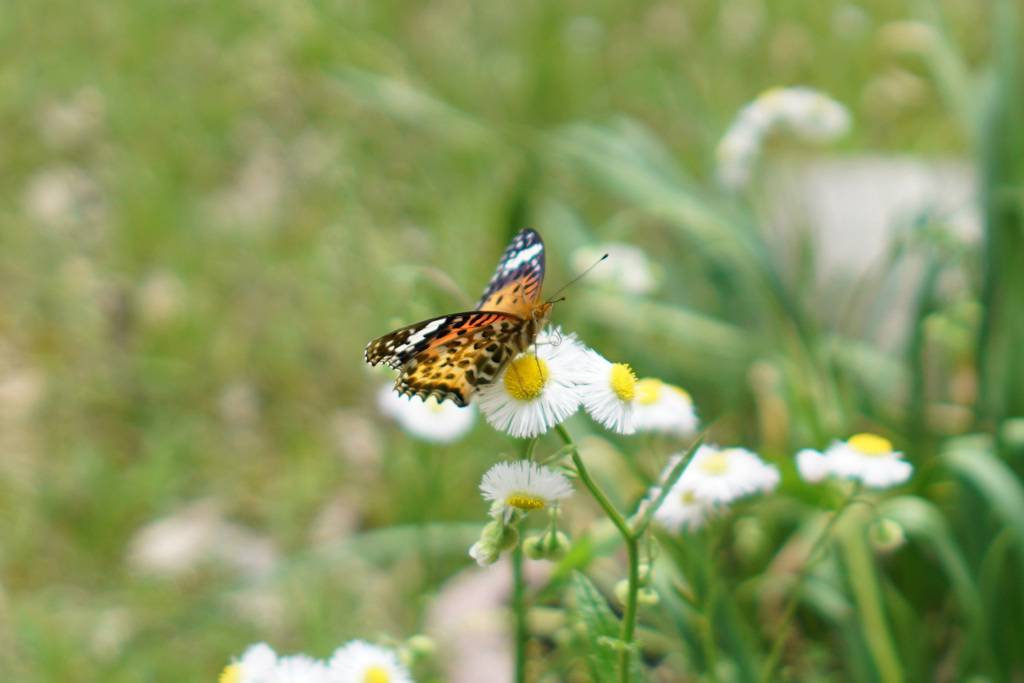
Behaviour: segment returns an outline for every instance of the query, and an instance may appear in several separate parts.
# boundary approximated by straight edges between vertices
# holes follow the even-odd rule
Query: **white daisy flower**
[[[329,683],[328,670],[325,664],[321,661],[303,654],[280,657],[273,676],[266,680],[270,683]]]
[[[797,467],[802,477],[809,482],[817,482],[829,474],[841,478],[858,480],[870,488],[888,488],[905,483],[913,473],[913,466],[902,459],[902,453],[893,450],[892,443],[880,436],[862,432],[844,442],[836,441],[822,454],[807,448],[797,453]]]
[[[354,640],[335,650],[329,662],[330,682],[335,683],[414,683],[410,673],[400,661],[394,650],[374,645],[361,640]]]
[[[652,431],[682,435],[692,434],[699,424],[690,395],[682,389],[654,378],[645,378],[638,381],[633,420],[637,431]]]
[[[501,462],[491,467],[484,475],[480,486],[484,499],[491,501],[493,510],[502,512],[506,523],[516,509],[527,511],[542,509],[572,494],[574,490],[568,478],[564,475],[527,460],[521,460],[514,462]]]
[[[673,533],[677,533],[683,530],[694,531],[706,525],[717,506],[695,496],[693,491],[681,486],[677,483],[654,514],[653,519],[668,531]],[[654,487],[649,490],[648,500],[653,501],[661,494],[662,488]]]
[[[641,248],[631,244],[619,242],[608,242],[579,248],[572,254],[572,262],[576,271],[582,272],[588,269],[606,253],[609,257],[607,262],[588,275],[588,283],[601,285],[612,291],[636,295],[643,295],[651,292],[657,287],[656,268]]]
[[[574,382],[585,357],[585,347],[571,334],[562,334],[559,328],[539,333],[532,350],[515,358],[496,381],[479,389],[476,400],[490,425],[517,438],[525,438],[539,435],[570,417],[578,408],[580,401]]]
[[[639,394],[637,378],[628,364],[620,363],[612,363],[593,350],[587,349],[586,354],[587,361],[579,370],[577,376],[577,388],[585,409],[592,418],[608,429],[621,434],[632,434],[637,430],[634,422],[635,400]]]
[[[277,654],[265,642],[249,646],[241,657],[237,659],[223,670],[218,679],[219,683],[268,683],[274,679],[278,662]]]
[[[683,489],[691,491],[696,498],[711,503],[728,503],[758,492],[770,492],[779,484],[780,476],[775,466],[765,463],[753,452],[740,448],[721,449],[710,445],[701,445],[682,474],[677,485]],[[669,462],[665,472],[670,471],[680,456],[674,456]]]
[[[463,437],[473,426],[477,410],[472,404],[462,408],[450,401],[438,402],[433,396],[425,400],[419,397],[410,397],[398,394],[390,384],[382,387],[378,397],[378,405],[381,411],[396,421],[404,431],[421,440],[433,443],[451,443]]]

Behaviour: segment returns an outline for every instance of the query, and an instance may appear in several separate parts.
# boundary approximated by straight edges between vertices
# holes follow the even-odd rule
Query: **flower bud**
[[[411,655],[413,660],[427,659],[432,657],[436,654],[437,648],[436,642],[428,636],[422,634],[418,634],[410,637],[406,642],[406,646]]]
[[[637,596],[637,601],[639,605],[651,606],[660,603],[660,596],[653,588],[647,587],[643,587],[639,589]]]
[[[638,568],[638,583],[641,587],[646,586],[650,583],[651,575],[652,572],[650,562],[644,561],[639,563]]]
[[[528,558],[532,560],[538,560],[545,559],[545,553],[543,545],[543,538],[538,536],[532,536],[525,539],[522,544],[523,553]]]
[[[893,520],[885,518],[881,518],[874,522],[869,529],[869,538],[873,547],[877,552],[884,553],[892,552],[902,546],[906,540],[905,534],[902,526],[897,522]]]
[[[619,603],[624,606],[627,604],[629,592],[629,580],[623,579],[617,583],[614,589],[614,594]]]
[[[515,527],[507,526],[502,527],[502,534],[500,542],[500,551],[510,551],[514,549],[518,546],[520,537],[518,530]]]
[[[472,545],[468,554],[481,566],[489,566],[495,563],[499,557],[500,551],[498,547],[492,542],[481,540]]]
[[[559,531],[548,533],[543,539],[544,558],[553,561],[557,561],[563,559],[568,553],[571,543],[567,535]]]

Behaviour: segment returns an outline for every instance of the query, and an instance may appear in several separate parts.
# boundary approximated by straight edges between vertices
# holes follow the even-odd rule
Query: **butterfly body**
[[[383,363],[400,372],[394,389],[401,394],[426,398],[433,395],[438,401],[449,400],[464,407],[479,387],[493,382],[510,361],[529,347],[550,317],[552,304],[540,300],[545,265],[543,241],[535,231],[527,229],[518,233],[506,250],[493,276],[475,310],[438,317],[406,326],[374,340],[367,347],[364,358],[372,365]]]

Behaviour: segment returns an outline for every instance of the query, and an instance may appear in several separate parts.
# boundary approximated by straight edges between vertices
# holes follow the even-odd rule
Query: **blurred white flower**
[[[324,662],[304,654],[300,654],[280,657],[264,642],[249,647],[240,659],[236,660],[222,671],[218,679],[218,683],[333,683],[336,679],[330,675],[327,667]],[[378,680],[387,681],[392,679],[383,678]]]
[[[849,111],[842,105],[820,92],[806,87],[771,88],[742,109],[719,143],[716,152],[718,182],[727,189],[738,189],[749,181],[765,139],[773,132],[782,129],[804,141],[822,143],[838,139],[849,131],[851,120]]]
[[[543,433],[571,416],[578,408],[580,400],[575,384],[586,355],[585,348],[573,334],[562,334],[559,329],[541,331],[531,350],[513,360],[495,382],[480,388],[476,399],[489,424],[517,438],[533,437]]]
[[[779,473],[775,467],[762,461],[756,454],[741,448],[722,449],[709,445],[702,445],[697,450],[666,498],[654,515],[654,519],[670,531],[697,529],[704,525],[715,511],[726,511],[728,503],[756,493],[773,491],[779,482]],[[670,458],[661,476],[662,484],[683,456],[678,454]],[[646,501],[653,501],[660,495],[662,487],[651,487]]]
[[[649,431],[685,435],[693,433],[699,424],[690,395],[682,389],[655,378],[644,378],[639,381],[637,387],[637,395],[634,401],[633,421],[637,431]]]
[[[588,274],[586,280],[590,283],[599,284],[612,291],[637,295],[648,294],[656,288],[655,267],[642,249],[634,245],[620,242],[608,242],[577,249],[572,256],[573,267],[578,272],[583,272],[594,265],[604,254],[608,254],[608,259]]]
[[[853,435],[847,442],[836,441],[823,453],[809,449],[805,449],[796,454],[797,468],[802,478],[809,482],[818,482],[830,475],[845,479],[856,479],[871,488],[888,488],[905,483],[913,473],[913,466],[902,459],[902,453],[893,450],[892,444],[882,436],[866,433]]]
[[[53,103],[44,110],[38,118],[37,124],[41,139],[50,147],[57,150],[66,150],[94,139],[101,130],[105,114],[105,99],[99,90],[89,87],[82,87],[75,91],[69,99]]]
[[[585,355],[587,361],[577,372],[577,388],[585,409],[592,418],[608,429],[621,434],[632,434],[637,430],[634,422],[635,400],[638,396],[638,380],[629,365],[622,363],[611,363],[595,351],[588,349]]]
[[[267,679],[267,683],[328,683],[330,679],[327,666],[321,661],[304,654],[280,657],[272,675]]]
[[[430,443],[451,443],[465,436],[471,429],[475,421],[476,409],[473,405],[460,407],[449,401],[439,402],[432,396],[425,400],[419,397],[410,397],[398,394],[390,384],[381,388],[378,398],[378,405],[383,412],[394,420],[410,435]]]
[[[514,462],[503,462],[495,464],[484,474],[480,487],[484,499],[492,502],[492,509],[496,515],[501,515],[507,523],[515,510],[529,511],[543,509],[558,501],[571,495],[574,491],[571,483],[565,475],[534,463],[527,459]]]
[[[273,571],[277,563],[277,551],[272,541],[224,518],[221,507],[216,501],[204,500],[186,505],[174,514],[153,521],[139,528],[129,543],[127,559],[130,566],[140,572],[173,577],[192,571],[207,562],[218,563],[235,569],[253,577],[263,577]]]
[[[697,498],[692,491],[679,486],[677,482],[652,518],[668,531],[677,533],[683,530],[692,531],[704,527],[717,506],[704,500]],[[648,501],[654,501],[661,493],[662,487],[654,487],[649,490]]]
[[[361,640],[354,640],[335,650],[329,662],[330,682],[335,683],[414,683],[406,667],[402,665],[394,650],[374,645]]]
[[[83,238],[92,239],[98,237],[107,226],[108,214],[107,201],[100,186],[92,176],[79,167],[69,164],[62,164],[47,168],[34,174],[27,182],[24,199],[26,214],[37,223],[57,235],[75,234]]]
[[[710,445],[701,445],[679,479],[678,486],[693,492],[696,498],[713,503],[729,503],[743,497],[759,492],[770,492],[778,485],[780,478],[776,466],[765,463],[753,452],[740,448],[721,449]],[[677,459],[673,457],[667,466],[666,473],[674,465]]]
[[[153,272],[140,284],[135,293],[136,309],[142,322],[148,325],[159,327],[175,321],[185,312],[187,292],[185,285],[177,275],[167,270],[158,270]]]
[[[261,140],[263,132],[251,132],[253,140],[247,144],[248,156],[239,167],[233,180],[215,193],[207,200],[206,211],[212,224],[227,232],[250,234],[263,234],[280,224],[284,217],[285,205],[292,180],[279,146],[273,141]]]
[[[268,683],[273,680],[278,662],[276,652],[265,643],[252,645],[244,652],[241,658],[236,659],[222,671],[218,679],[219,683]]]
[[[803,449],[796,454],[796,463],[798,471],[803,479],[810,483],[817,483],[825,479],[830,473],[830,460],[822,453],[813,449]]]

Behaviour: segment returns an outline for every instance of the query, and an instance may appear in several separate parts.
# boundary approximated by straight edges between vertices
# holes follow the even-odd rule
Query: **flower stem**
[[[792,618],[799,603],[800,591],[813,563],[812,561],[828,538],[837,521],[844,510],[856,501],[855,497],[859,490],[859,485],[835,512],[826,524],[812,546],[792,588],[789,598],[779,623],[775,630],[777,634],[760,679],[761,683],[769,683],[780,658]]]
[[[528,632],[526,620],[525,595],[525,583],[523,575],[523,554],[521,546],[517,546],[511,554],[513,573],[513,587],[512,606],[514,625],[514,683],[525,683],[526,646]]]
[[[624,518],[589,474],[574,442],[563,425],[557,425],[556,429],[567,446],[571,446],[571,457],[581,480],[594,497],[620,533],[626,546],[628,565],[628,592],[622,622],[621,637],[621,648],[619,652],[619,683],[630,683],[632,670],[633,640],[635,632],[639,583],[639,535],[635,535]]]

